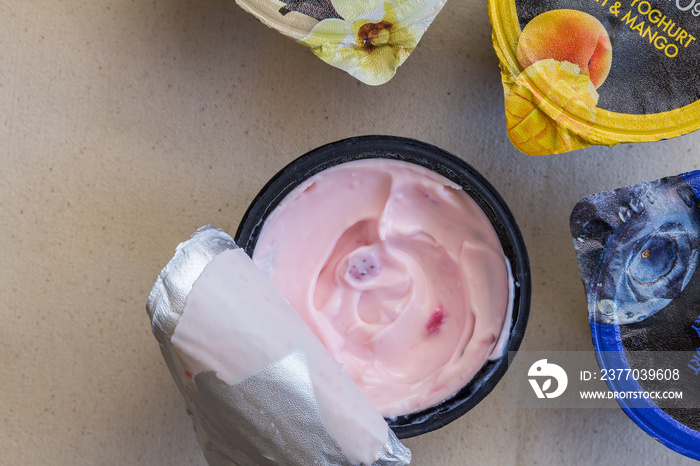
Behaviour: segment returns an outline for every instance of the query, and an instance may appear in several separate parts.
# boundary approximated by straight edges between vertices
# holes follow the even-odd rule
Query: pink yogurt
[[[392,417],[424,410],[452,396],[470,381],[487,360],[501,358],[507,344],[513,300],[513,278],[496,231],[477,203],[454,182],[420,165],[388,159],[367,159],[339,164],[308,179],[288,195],[265,221],[252,259],[288,301],[383,416]]]

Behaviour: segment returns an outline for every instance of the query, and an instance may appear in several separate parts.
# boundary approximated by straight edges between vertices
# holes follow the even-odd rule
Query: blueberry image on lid
[[[626,189],[616,198],[608,193],[591,196],[578,205],[574,212],[596,208],[598,224],[588,225],[586,229],[603,233],[599,240],[604,243],[596,255],[598,267],[589,271],[594,278],[588,282],[590,320],[598,323],[623,325],[640,322],[662,310],[681,294],[695,272],[700,256],[700,205],[689,186],[681,180],[676,178],[661,180]],[[578,241],[583,241],[583,237],[579,235]]]

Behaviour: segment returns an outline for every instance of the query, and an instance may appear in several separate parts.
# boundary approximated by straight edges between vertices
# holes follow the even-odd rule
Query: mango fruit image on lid
[[[677,8],[675,2],[664,2],[657,5],[645,0],[628,0],[621,2],[598,0],[584,4],[567,0],[536,2],[532,0],[489,0],[489,7],[494,47],[499,57],[505,98],[505,118],[508,137],[517,149],[529,155],[557,154],[596,145],[614,145],[619,143],[656,141],[688,133],[700,128],[700,83],[688,76],[695,76],[700,59],[696,51],[697,21],[691,12]]]
[[[518,43],[517,58],[524,70],[518,77],[506,100],[506,118],[508,133],[513,144],[521,151],[531,155],[539,155],[564,152],[589,145],[583,140],[590,132],[586,122],[596,122],[598,95],[595,89],[601,85],[609,73],[612,56],[610,40],[602,24],[592,16],[575,10],[552,10],[536,17],[525,27]]]

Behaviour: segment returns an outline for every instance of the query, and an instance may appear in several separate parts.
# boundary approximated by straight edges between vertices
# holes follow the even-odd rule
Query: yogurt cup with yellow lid
[[[499,58],[504,89],[507,133],[513,145],[525,154],[540,155],[561,153],[595,145],[611,145],[633,142],[648,142],[675,137],[692,132],[700,127],[700,83],[696,77],[700,61],[700,1],[596,0],[581,2],[569,0],[540,1],[528,0],[488,0],[494,46]]]

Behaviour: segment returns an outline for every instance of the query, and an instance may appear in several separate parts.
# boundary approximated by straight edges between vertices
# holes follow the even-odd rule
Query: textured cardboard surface
[[[512,147],[505,132],[502,87],[485,2],[448,2],[413,54],[388,84],[371,88],[318,60],[306,49],[261,24],[229,0],[174,0],[166,2],[37,2],[9,0],[0,5],[0,203],[0,365],[0,446],[5,464],[205,464],[180,396],[163,362],[145,312],[146,299],[159,271],[172,256],[175,246],[203,224],[212,223],[233,233],[249,202],[270,176],[295,157],[326,142],[362,134],[381,133],[417,138],[446,149],[473,165],[500,191],[519,223],[529,250],[533,276],[533,302],[523,350],[592,350],[585,299],[568,227],[570,209],[585,195],[700,168],[700,133],[658,143],[595,148],[539,158],[525,156]],[[619,410],[509,410],[504,383],[471,412],[439,431],[406,441],[417,465],[503,464],[683,464],[687,461],[643,433]]]

